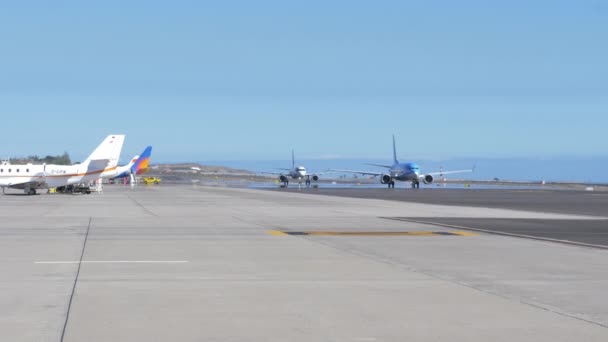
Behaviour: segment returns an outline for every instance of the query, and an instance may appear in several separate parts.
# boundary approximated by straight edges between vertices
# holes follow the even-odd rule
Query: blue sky
[[[152,143],[156,161],[187,161],[256,159],[269,160],[287,159],[293,147],[301,158],[390,158],[390,134],[397,134],[401,158],[441,159],[450,157],[493,158],[581,156],[586,157],[608,157],[608,2],[584,1],[229,1],[215,2],[191,1],[106,1],[0,2],[0,115],[3,129],[0,135],[0,156],[69,153],[76,159],[84,158],[108,133],[127,133],[124,160]]]

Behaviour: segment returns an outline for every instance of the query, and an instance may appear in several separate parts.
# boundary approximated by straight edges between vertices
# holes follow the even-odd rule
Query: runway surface
[[[599,221],[594,217],[538,211],[443,205],[246,189],[162,185],[136,188],[106,187],[103,194],[73,195],[0,196],[0,341],[455,341],[608,341],[608,250],[489,234],[432,224],[384,218],[437,220],[470,224],[475,220],[511,219],[527,227],[532,222]]]
[[[499,190],[493,189],[455,189],[423,188],[414,190],[401,188],[393,189],[328,188],[324,188],[320,184],[318,188],[299,188],[295,185],[288,188],[271,187],[266,189],[277,191],[284,191],[356,198],[377,199],[444,205],[469,206],[484,208],[497,208],[544,212],[563,213],[581,215],[608,216],[608,192],[579,191],[569,190],[515,190],[507,188]]]

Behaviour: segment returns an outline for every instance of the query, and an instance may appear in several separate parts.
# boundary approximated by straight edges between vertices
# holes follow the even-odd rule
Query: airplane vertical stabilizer
[[[149,164],[151,156],[152,148],[152,146],[147,146],[146,149],[145,149],[131,168],[131,172],[132,174],[136,174],[138,175],[146,173],[149,169]]]
[[[113,167],[117,166],[118,162],[125,139],[125,135],[108,135],[104,140],[85,161],[83,164],[100,164],[106,161],[105,167]]]
[[[395,141],[395,137],[393,134],[393,160],[394,164],[398,164],[399,163],[397,159],[396,145]]]

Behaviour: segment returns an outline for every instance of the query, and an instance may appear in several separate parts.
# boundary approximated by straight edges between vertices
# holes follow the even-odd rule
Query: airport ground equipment
[[[146,176],[148,177],[144,177],[142,181],[145,183],[143,184],[158,184],[161,182],[161,178],[152,176]]]

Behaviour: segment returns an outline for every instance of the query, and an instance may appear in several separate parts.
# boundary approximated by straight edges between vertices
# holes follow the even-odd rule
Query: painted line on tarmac
[[[604,245],[591,244],[567,240],[549,238],[522,234],[518,234],[499,231],[469,227],[449,224],[429,221],[416,220],[398,217],[379,217],[379,218],[397,221],[401,221],[422,224],[439,226],[449,228],[480,232],[497,235],[521,238],[543,241],[586,247],[604,249],[608,249],[608,246]]]
[[[479,234],[461,231],[450,232],[438,231],[287,231],[269,230],[267,233],[274,236],[476,236]]]
[[[189,261],[183,260],[165,260],[167,261],[159,260],[91,260],[87,261],[86,259],[82,261],[35,261],[34,264],[69,264],[92,263],[133,263],[137,264],[150,263],[189,263]]]

